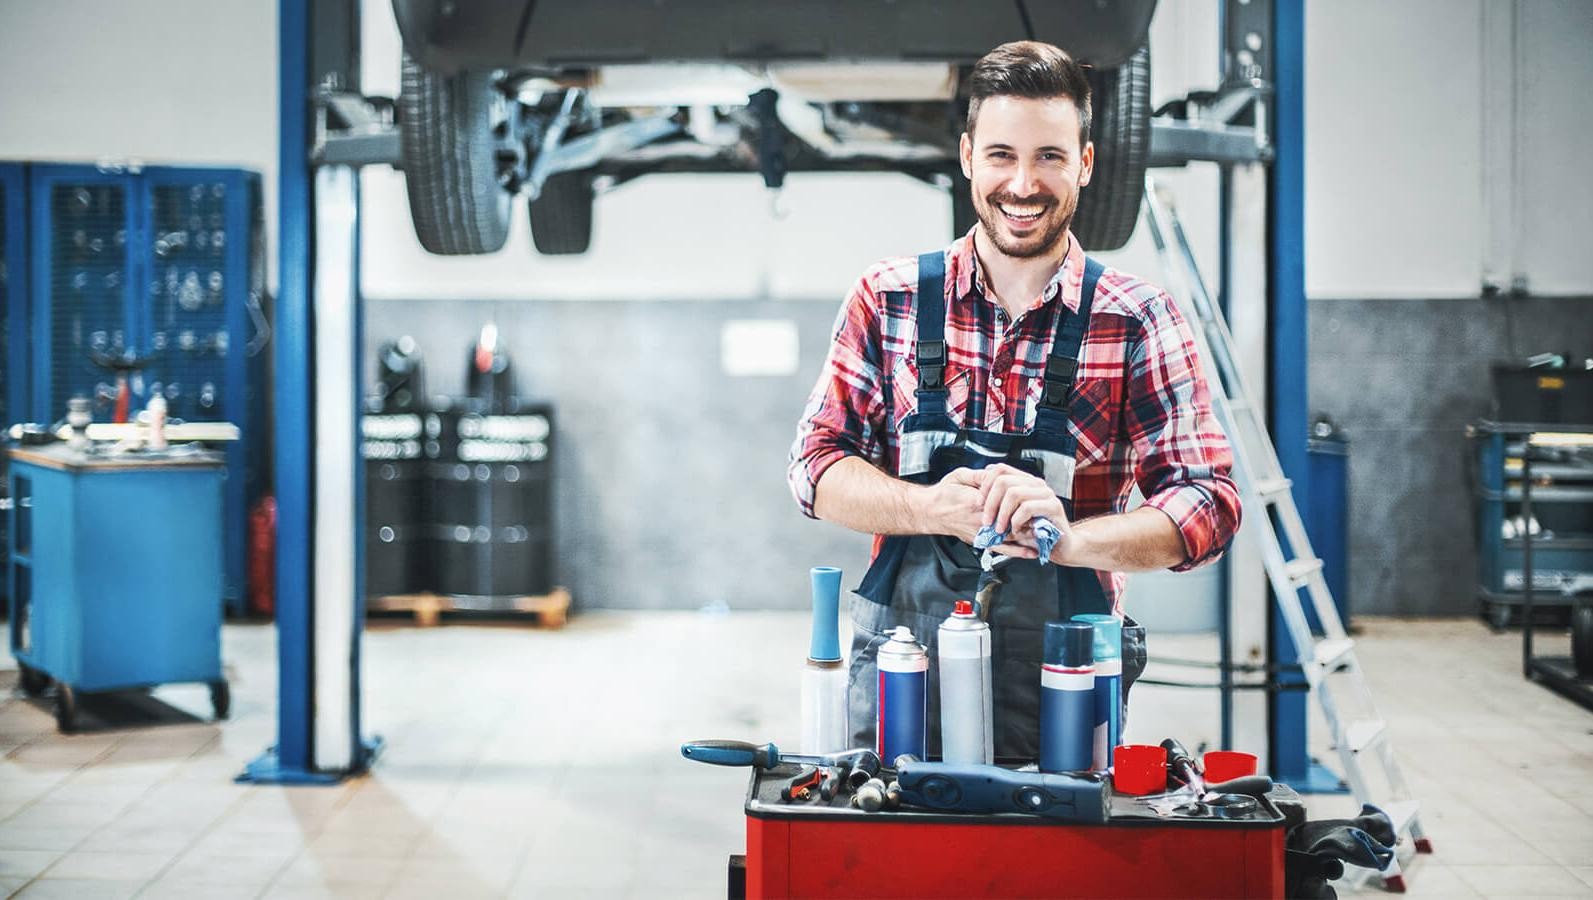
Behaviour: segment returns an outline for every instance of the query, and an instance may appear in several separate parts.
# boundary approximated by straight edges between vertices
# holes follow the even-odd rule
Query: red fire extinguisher
[[[277,516],[277,506],[273,496],[265,495],[255,505],[249,517],[248,575],[248,606],[252,614],[269,618],[274,617],[275,560]]]

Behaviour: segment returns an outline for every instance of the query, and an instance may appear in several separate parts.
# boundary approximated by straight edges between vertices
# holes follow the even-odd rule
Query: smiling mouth
[[[1048,208],[1045,204],[1032,204],[998,203],[997,208],[1010,223],[1019,228],[1023,228],[1037,224]]]

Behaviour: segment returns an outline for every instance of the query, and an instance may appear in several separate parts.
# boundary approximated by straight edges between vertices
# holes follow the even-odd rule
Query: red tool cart
[[[753,771],[746,803],[745,897],[752,898],[801,897],[942,898],[1031,897],[1281,898],[1284,893],[1285,819],[1267,800],[1247,818],[1229,819],[1160,816],[1134,797],[1114,796],[1109,825],[1074,824],[1023,814],[982,815],[931,813],[902,810],[868,813],[847,807],[844,799],[785,803],[780,800],[780,786],[798,772],[793,766]]]

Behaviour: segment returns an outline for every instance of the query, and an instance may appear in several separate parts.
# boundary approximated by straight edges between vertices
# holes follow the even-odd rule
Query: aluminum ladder
[[[1312,694],[1321,708],[1355,800],[1376,806],[1388,814],[1400,839],[1408,836],[1417,853],[1433,852],[1421,824],[1418,809],[1395,757],[1385,720],[1378,716],[1373,698],[1324,576],[1323,563],[1314,553],[1263,417],[1237,363],[1235,345],[1225,319],[1207,289],[1169,194],[1147,177],[1145,201],[1151,235],[1166,272],[1180,280],[1201,327],[1195,329],[1201,354],[1215,365],[1217,379],[1209,379],[1214,409],[1232,444],[1235,477],[1261,545],[1267,575]],[[1398,852],[1381,874],[1388,890],[1405,890]],[[1320,639],[1313,634],[1299,592],[1304,589],[1324,633]],[[1380,767],[1383,785],[1377,790],[1367,778],[1369,766]]]

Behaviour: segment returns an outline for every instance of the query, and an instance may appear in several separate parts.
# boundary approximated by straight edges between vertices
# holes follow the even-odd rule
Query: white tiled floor
[[[227,626],[223,646],[234,688],[234,718],[223,726],[167,712],[172,723],[59,736],[44,702],[22,699],[11,671],[0,672],[0,891],[32,897],[276,897],[723,896],[726,855],[742,850],[744,772],[687,764],[677,754],[681,740],[713,736],[790,742],[796,731],[797,677],[808,631],[805,615],[749,613],[727,615],[596,613],[577,617],[560,633],[504,627],[374,628],[365,638],[366,720],[388,745],[372,774],[335,787],[238,787],[230,779],[275,738],[275,632],[267,626]],[[1593,714],[1519,677],[1519,641],[1469,621],[1365,621],[1362,653],[1439,851],[1410,867],[1412,893],[1433,896],[1593,896]],[[1195,745],[1215,733],[1215,702],[1175,688],[1136,688],[1131,734],[1180,737]],[[200,718],[209,711],[204,689],[178,686],[157,690],[156,699]],[[1205,641],[1163,639],[1152,652],[1200,653]],[[1346,798],[1313,801],[1324,814],[1345,811]]]

